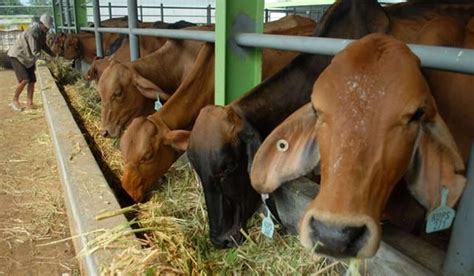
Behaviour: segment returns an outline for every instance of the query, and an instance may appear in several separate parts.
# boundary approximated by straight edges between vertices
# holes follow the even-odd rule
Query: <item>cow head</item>
[[[98,83],[98,88],[101,99],[101,123],[102,127],[101,132],[104,137],[118,137],[126,126],[130,123],[133,118],[149,114],[153,111],[153,102],[159,94],[160,99],[168,99],[168,95],[162,91],[159,87],[149,80],[145,78],[132,68],[113,60],[111,60],[109,65],[102,74]]]
[[[94,81],[98,82],[101,76],[104,71],[108,66],[110,63],[110,59],[108,58],[104,58],[96,57],[92,63],[86,75],[86,80],[90,81]]]
[[[253,156],[259,144],[258,136],[251,126],[230,107],[209,106],[202,109],[192,131],[187,152],[190,161],[200,178],[204,191],[208,214],[210,230],[210,239],[217,248],[229,247],[239,244],[244,240],[240,230],[259,205],[260,198],[250,185],[248,171],[248,156]]]
[[[319,194],[308,206],[300,223],[300,235],[302,243],[316,252],[338,257],[372,257],[379,247],[381,232],[379,221],[392,190],[397,182],[405,176],[408,181],[408,188],[414,196],[426,209],[431,210],[440,204],[440,192],[443,186],[449,188],[448,205],[453,206],[459,198],[465,185],[465,178],[461,175],[464,165],[449,130],[438,113],[428,86],[420,70],[419,61],[402,42],[381,34],[373,34],[353,43],[335,57],[315,83],[311,101],[289,117],[269,135],[256,154],[251,174],[253,188],[262,193],[270,193],[284,183],[295,179],[315,168],[319,163],[321,170],[321,186]]]
[[[64,54],[64,44],[67,37],[67,34],[62,32],[53,36],[53,38],[49,45],[51,49],[56,55],[63,56]]]
[[[156,114],[152,116],[135,118],[124,133],[121,139],[121,149],[124,160],[125,167],[122,179],[122,186],[135,201],[140,202],[145,201],[145,195],[152,189],[154,184],[156,184],[160,177],[164,175],[185,149],[188,139],[189,134],[187,131],[171,130]]]
[[[57,55],[71,60],[76,59],[80,56],[81,52],[80,42],[78,37],[74,34],[58,33],[60,34],[55,35],[51,43],[51,50]]]

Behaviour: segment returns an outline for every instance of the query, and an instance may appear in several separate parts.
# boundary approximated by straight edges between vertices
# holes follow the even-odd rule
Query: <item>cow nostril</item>
[[[100,133],[102,137],[107,138],[109,136],[109,132],[106,130],[101,130]]]
[[[336,257],[355,257],[368,241],[370,233],[365,225],[361,226],[340,225],[330,225],[313,217],[310,222],[311,231],[311,238],[315,246],[314,248],[315,252],[330,255]]]

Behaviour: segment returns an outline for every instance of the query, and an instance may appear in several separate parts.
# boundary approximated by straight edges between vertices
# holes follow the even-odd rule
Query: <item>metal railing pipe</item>
[[[211,24],[211,16],[212,18],[211,13],[211,7],[210,3],[207,7],[206,14],[207,20],[207,24]]]
[[[314,37],[301,37],[282,35],[272,35],[248,33],[240,33],[235,35],[235,40],[237,44],[241,46],[265,48],[269,48],[301,52],[313,54],[334,55],[338,53],[354,40],[347,39],[320,38]],[[409,44],[410,49],[420,58],[422,67],[434,68],[444,70],[454,71],[464,73],[474,74],[474,50],[459,48],[444,47]]]
[[[444,265],[444,275],[474,275],[474,249],[472,241],[472,233],[474,233],[474,221],[473,217],[474,211],[474,141],[471,146],[470,158],[467,169],[467,177],[468,179],[466,189],[463,194],[457,209],[456,219],[455,219]]]
[[[123,28],[105,27],[100,27],[96,29],[102,33],[112,33],[127,34],[129,33],[129,29],[127,28]],[[82,27],[81,30],[84,31],[90,31],[94,32],[96,28],[92,27]]]
[[[164,7],[162,2],[160,5],[160,9],[161,21],[164,22]]]
[[[108,2],[108,7],[109,19],[112,19],[112,6],[111,2]]]
[[[214,32],[210,31],[202,31],[180,30],[156,29],[139,29],[135,28],[131,32],[137,35],[150,36],[156,36],[169,38],[176,39],[181,39],[196,40],[210,42],[215,42],[215,36]]]
[[[61,26],[57,26],[58,29],[69,30],[74,30],[77,28],[75,27]]]
[[[138,18],[137,13],[137,1],[135,0],[127,0],[128,8],[128,23],[129,35],[130,53],[130,57],[132,62],[140,57],[139,48],[138,36],[132,32],[133,29],[137,28],[137,22]]]
[[[66,24],[68,27],[71,27],[72,24],[71,23],[70,6],[69,0],[66,0],[65,3],[65,12],[64,10],[65,14]],[[68,30],[69,34],[71,31],[69,28]]]
[[[103,57],[104,55],[102,40],[102,35],[100,31],[99,33],[100,21],[100,17],[99,0],[92,0],[93,6],[93,15],[94,27],[96,47],[96,55],[99,57]]]

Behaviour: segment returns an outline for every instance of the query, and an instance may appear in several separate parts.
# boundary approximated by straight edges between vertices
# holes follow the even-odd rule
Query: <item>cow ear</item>
[[[413,157],[406,177],[408,182],[408,188],[420,204],[430,211],[439,206],[441,201],[441,191],[444,186],[448,189],[448,194],[447,205],[452,208],[457,202],[462,194],[466,184],[466,179],[463,174],[464,172],[464,163],[453,138],[448,128],[440,116],[437,113],[434,120],[422,125]]]
[[[317,139],[317,134],[315,126],[317,122],[317,116],[312,108],[310,102],[299,109],[291,115],[275,129],[265,140],[258,150],[255,156],[251,171],[251,182],[256,191],[263,193],[271,193],[284,183],[304,175],[314,169],[316,169],[320,159],[319,147]]]
[[[187,150],[189,142],[189,138],[191,133],[190,131],[182,130],[169,130],[164,136],[164,144],[170,146],[174,149],[178,151],[183,151],[183,152]]]
[[[135,86],[144,97],[151,99],[157,99],[158,94],[161,100],[165,100],[169,99],[169,95],[162,91],[159,87],[149,80],[145,78],[136,72],[134,72],[134,74],[133,81]]]

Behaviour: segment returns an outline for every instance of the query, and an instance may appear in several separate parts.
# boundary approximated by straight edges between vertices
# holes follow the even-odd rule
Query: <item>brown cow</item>
[[[110,57],[100,58],[95,58],[90,67],[86,75],[86,79],[90,81],[94,81],[98,82],[103,72],[108,66],[111,60],[115,60],[119,62],[130,62],[130,53],[129,42],[128,38],[124,38],[121,45]],[[166,38],[144,36],[140,38],[140,56],[146,56],[150,54],[160,48],[166,42]]]
[[[147,192],[151,190],[153,186],[185,150],[189,134],[189,130],[192,126],[201,108],[206,105],[213,104],[214,86],[214,52],[213,47],[207,46],[201,50],[192,70],[185,80],[179,87],[177,91],[159,111],[145,118],[141,117],[134,119],[121,138],[121,146],[125,164],[124,175],[122,179],[122,186],[135,201],[143,201]],[[264,79],[283,68],[297,53],[283,54],[279,51],[263,49],[263,67],[262,76]],[[298,24],[288,24],[288,33],[306,33],[308,20],[303,20],[303,29],[298,29]],[[279,27],[271,30],[285,33],[285,25],[274,24]],[[311,24],[311,30],[315,24]]]
[[[67,59],[76,59],[80,58],[84,61],[90,64],[94,61],[96,54],[95,34],[90,32],[80,32],[76,34],[60,34],[58,39],[53,42],[52,50],[58,55],[62,56]],[[113,42],[120,38],[120,34],[114,33],[102,33],[103,47],[105,54],[110,54],[109,49]],[[101,23],[101,27],[127,27],[128,23],[122,20],[113,21],[115,20],[113,18],[111,22]],[[141,28],[152,28],[154,23],[148,22],[139,22],[138,25]]]
[[[474,96],[467,86],[452,93],[448,89],[441,91],[436,88],[437,81],[432,81],[429,86],[419,67],[419,61],[402,42],[383,34],[373,34],[351,44],[334,58],[331,63],[314,84],[311,102],[294,113],[272,132],[257,151],[251,173],[252,186],[260,193],[270,193],[284,183],[295,179],[319,166],[321,171],[321,185],[320,192],[307,208],[300,224],[300,233],[302,244],[320,253],[338,257],[370,257],[375,254],[379,246],[381,236],[380,219],[391,192],[400,179],[404,177],[408,180],[408,188],[418,201],[429,211],[440,205],[440,192],[443,186],[449,189],[448,205],[452,207],[456,204],[465,186],[463,159],[449,129],[456,129],[456,124],[445,124],[444,119],[461,116],[467,127],[455,137],[457,141],[472,140],[474,131],[474,111],[462,110],[457,98],[473,103]],[[445,26],[433,22],[431,26],[427,25],[420,36],[426,42],[437,44],[431,35]],[[472,34],[462,28],[462,41],[471,41],[465,47],[472,46]],[[473,76],[457,75],[461,78],[470,79],[472,84]],[[441,96],[446,101],[435,101]],[[457,30],[449,28],[451,33]]]
[[[102,134],[106,137],[118,137],[134,117],[150,114],[153,110],[153,104],[156,98],[157,90],[171,95],[188,74],[194,61],[202,42],[190,41],[168,40],[162,48],[147,56],[127,64],[113,63],[103,72],[104,79],[99,80],[98,88],[102,101]],[[315,27],[315,22],[310,19],[298,16],[290,16],[277,21],[265,24],[264,32],[274,34],[303,35],[309,35]],[[280,66],[267,67],[266,62],[263,66],[263,75],[268,76],[273,74],[275,69],[284,65],[287,60],[294,57],[297,53],[282,51],[272,51],[276,57],[274,63],[279,62]],[[129,80],[142,76],[156,85],[147,94]],[[213,30],[213,26],[187,28],[197,30]],[[118,91],[124,94],[119,102],[112,97]]]
[[[86,79],[90,81],[93,80],[98,81],[103,72],[110,63],[110,60],[115,60],[119,62],[130,62],[130,54],[129,41],[127,35],[122,35],[120,38],[113,42],[109,50],[110,57],[102,58],[97,58],[92,62],[91,66],[86,75]],[[145,36],[139,36],[140,55],[144,56],[148,55],[163,46],[166,41],[166,38]],[[152,28],[159,29],[180,29],[196,25],[193,23],[181,20],[174,23],[166,23],[159,21],[153,23]]]
[[[204,42],[180,40],[169,40],[159,49],[148,55],[129,63],[122,63],[112,60],[108,67],[104,71],[98,83],[98,89],[101,99],[101,132],[104,137],[118,137],[133,118],[153,113],[153,107],[158,93],[160,93],[160,99],[167,99],[178,87],[188,73],[189,73],[201,46]],[[206,26],[201,27],[192,27],[186,29],[203,30],[208,30],[213,27]]]

